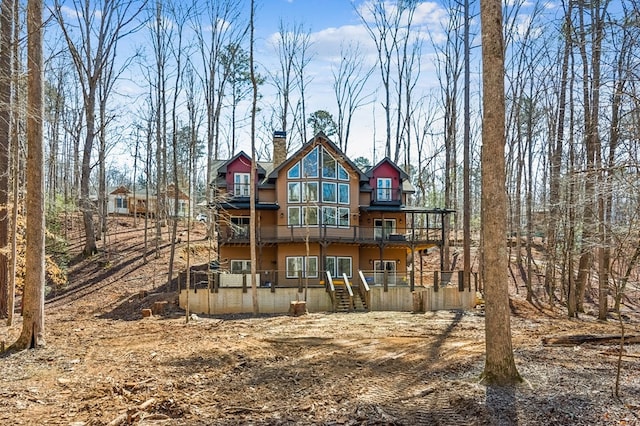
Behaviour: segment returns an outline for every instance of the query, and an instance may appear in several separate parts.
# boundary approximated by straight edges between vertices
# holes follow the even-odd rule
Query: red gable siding
[[[251,160],[248,158],[241,155],[226,166],[227,167],[226,181],[230,188],[234,182],[234,173],[250,173],[251,165]]]
[[[373,188],[377,187],[377,178],[392,178],[392,187],[396,188],[400,186],[399,179],[399,174],[398,170],[389,163],[385,161],[377,166],[372,172],[372,176],[369,183]]]

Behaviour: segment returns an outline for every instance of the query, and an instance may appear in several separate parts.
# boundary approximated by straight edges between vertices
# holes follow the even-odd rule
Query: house
[[[250,187],[255,187],[257,266],[261,286],[296,287],[304,280],[305,285],[324,286],[328,276],[352,280],[364,276],[371,285],[407,285],[412,289],[421,283],[422,274],[417,278],[413,259],[427,249],[441,244],[443,224],[454,211],[410,206],[410,196],[414,191],[407,174],[387,157],[365,172],[356,165],[324,134],[319,133],[287,158],[271,163],[258,162],[256,181],[250,182],[251,157],[242,151],[227,161],[216,162],[217,172],[213,185],[218,193],[215,205],[220,267],[233,274],[245,273],[250,270]],[[274,146],[282,145],[284,132],[275,132]]]
[[[132,215],[143,215],[147,213],[152,217],[156,212],[156,206],[158,198],[156,192],[147,194],[145,190],[137,190],[135,193],[128,192],[128,213]],[[169,184],[166,190],[160,193],[163,200],[166,200],[165,213],[171,218],[175,213],[176,192],[174,184]],[[192,210],[190,197],[179,188],[177,191],[178,207],[177,217],[183,218],[188,216]]]
[[[129,197],[131,193],[127,187],[121,185],[108,193],[107,214],[129,214],[128,201]]]

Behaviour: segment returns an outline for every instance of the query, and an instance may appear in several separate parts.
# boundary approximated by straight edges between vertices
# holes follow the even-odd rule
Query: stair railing
[[[333,312],[337,312],[337,307],[336,292],[332,277],[330,272],[326,271],[327,280],[326,287],[328,293],[331,300]]]
[[[345,285],[346,288],[348,292],[349,312],[350,312],[355,309],[354,300],[354,295],[351,284],[350,283],[346,274],[347,273],[343,273],[343,277]]]
[[[365,302],[367,312],[371,311],[371,290],[362,271],[360,270],[358,271],[360,279],[362,285],[357,287],[361,298]]]

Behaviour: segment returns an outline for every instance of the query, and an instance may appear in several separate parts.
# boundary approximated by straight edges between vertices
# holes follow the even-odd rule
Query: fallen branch
[[[620,356],[619,353],[617,352],[612,352],[604,351],[599,353],[602,355],[619,356]],[[640,354],[624,354],[624,352],[621,356],[623,357],[636,358],[640,358]]]
[[[542,338],[542,343],[546,345],[563,346],[571,346],[580,345],[585,343],[598,344],[615,344],[620,342],[621,335],[570,335],[568,336],[555,336]],[[624,338],[625,344],[636,344],[640,343],[640,335],[629,335]]]
[[[127,410],[126,412],[122,413],[115,418],[106,425],[109,426],[118,426],[126,422],[134,421],[139,419],[142,415],[144,411],[153,406],[155,402],[155,398],[151,398],[149,399],[132,410]]]

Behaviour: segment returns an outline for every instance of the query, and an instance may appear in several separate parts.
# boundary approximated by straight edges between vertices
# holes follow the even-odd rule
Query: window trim
[[[322,194],[321,199],[323,203],[333,203],[333,204],[337,203],[337,184],[334,182],[322,182]],[[333,199],[325,199],[325,186],[329,187],[330,186],[334,187],[333,188]]]
[[[336,199],[338,204],[347,205],[351,204],[350,203],[350,185],[347,183],[338,183],[337,186],[337,195]],[[340,188],[345,188],[346,186],[347,190],[346,193],[347,197],[346,201],[341,201],[340,193],[341,194]]]
[[[318,146],[316,146],[305,155],[302,160],[302,164],[301,177],[304,178],[318,178],[319,173],[318,173],[320,157]],[[307,174],[307,161],[311,160],[307,160],[315,151],[315,170],[314,174]],[[309,171],[314,171],[311,167]]]
[[[285,274],[286,278],[291,279],[298,278],[297,269],[293,275],[293,271],[290,271],[289,265],[289,261],[295,259],[302,265],[302,271],[301,278],[318,278],[318,256],[285,256]],[[314,271],[312,275],[307,276],[307,272],[311,270],[309,266],[311,262],[315,262],[315,267]]]
[[[353,270],[353,258],[350,256],[336,256],[336,272],[339,277],[342,277],[342,275],[339,271],[340,260],[348,260],[349,264],[349,271],[347,274],[347,278],[352,278]]]
[[[287,216],[287,226],[295,227],[299,227],[301,224],[300,207],[298,206],[290,206],[288,207]],[[292,217],[291,212],[293,211],[297,211],[297,213],[298,223],[292,223],[291,219]]]
[[[250,173],[242,172],[234,172],[234,191],[233,195],[239,197],[250,197],[250,184],[251,180]],[[246,189],[246,194],[239,190],[239,188]],[[245,177],[247,179],[240,179],[241,177]]]
[[[251,267],[251,260],[243,259],[232,259],[230,262],[230,270],[232,274],[242,274],[242,272],[233,272],[234,270],[234,263],[236,263],[241,262],[245,268],[241,268],[241,271],[246,271],[250,273]],[[248,266],[248,268],[245,267]]]
[[[299,160],[298,162],[290,168],[287,172],[287,178],[292,179],[300,179],[301,175],[301,163]],[[294,169],[297,169],[297,174],[293,174]]]
[[[349,208],[347,207],[339,207],[337,208],[336,217],[336,223],[338,227],[343,228],[349,228],[350,226],[350,215],[351,213]],[[341,215],[340,211],[342,210],[343,212],[346,210],[347,223],[345,224],[341,224]]]
[[[297,181],[292,181],[294,182],[287,182],[287,199],[288,203],[300,203],[301,201],[301,182]],[[291,189],[292,187],[297,188],[294,192]],[[292,198],[292,194],[293,195],[297,196],[297,199]]]
[[[393,201],[392,178],[388,177],[378,177],[376,183],[377,201]],[[382,194],[386,194],[385,197],[381,196]]]
[[[301,226],[318,227],[320,222],[319,211],[318,206],[303,206],[301,207],[300,218]],[[306,221],[306,212],[307,208],[309,210],[315,210],[316,214],[315,213],[316,223],[311,223],[307,224]]]
[[[337,208],[334,206],[322,206],[322,215],[321,222],[323,226],[325,226],[336,227],[338,222],[337,217]],[[325,211],[329,211],[330,208],[333,212],[334,223],[327,223],[325,218],[329,215],[325,215]]]
[[[323,178],[330,179],[337,179],[338,177],[338,173],[337,168],[338,162],[326,149],[322,149],[322,167],[321,165],[322,172],[321,174]],[[331,168],[325,167],[325,156],[327,156],[333,163],[333,174],[325,174],[325,169],[330,172]]]
[[[350,179],[349,173],[339,162],[338,164],[338,170],[337,177],[338,175],[338,180],[345,181],[349,181]],[[346,176],[347,177],[341,177],[341,171],[343,171]]]
[[[318,181],[303,181],[301,187],[301,202],[305,203],[308,202],[313,202],[317,203],[318,202],[319,194],[319,188]],[[311,186],[315,185],[316,189],[315,194],[315,199],[308,199],[307,201],[306,197],[307,191],[305,191],[305,189]]]

